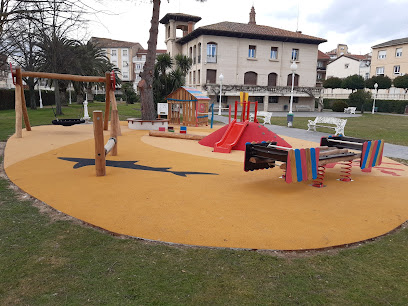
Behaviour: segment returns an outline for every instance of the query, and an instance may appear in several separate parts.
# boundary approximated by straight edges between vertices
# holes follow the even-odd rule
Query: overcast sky
[[[167,13],[184,13],[202,17],[201,21],[196,24],[196,28],[207,25],[225,21],[245,23],[249,22],[249,14],[252,4],[255,8],[257,24],[280,28],[292,31],[300,30],[305,34],[320,37],[326,39],[326,43],[320,44],[319,49],[325,52],[332,50],[340,43],[347,44],[351,53],[356,54],[365,54],[371,51],[371,46],[393,39],[408,37],[408,0],[344,0],[340,1],[330,0],[234,0],[208,0],[203,3],[192,0],[162,0],[160,12],[160,19]],[[110,13],[100,13],[95,15],[95,21],[91,22],[88,31],[88,36],[94,36],[136,42],[147,48],[152,8],[151,0],[103,0],[103,5],[94,5],[99,9],[103,8]],[[159,28],[158,49],[165,49],[164,38],[164,26],[160,24]]]

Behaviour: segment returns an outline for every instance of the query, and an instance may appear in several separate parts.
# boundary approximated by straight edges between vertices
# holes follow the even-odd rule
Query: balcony
[[[215,55],[207,55],[207,63],[217,63],[217,56]]]

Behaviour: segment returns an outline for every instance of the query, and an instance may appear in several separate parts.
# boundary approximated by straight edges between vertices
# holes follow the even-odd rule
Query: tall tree
[[[160,8],[161,0],[152,0],[153,4],[153,12],[151,22],[150,34],[148,42],[148,50],[145,63],[142,71],[140,75],[142,79],[138,85],[140,91],[141,97],[141,109],[142,119],[147,120],[153,120],[156,118],[156,114],[153,97],[153,85],[154,69],[156,54],[157,41],[159,21]],[[207,0],[195,0],[200,2],[204,2]]]
[[[396,88],[403,88],[405,91],[405,95],[408,91],[408,74],[404,74],[406,75],[396,77],[393,81],[393,83]]]
[[[351,89],[353,93],[355,89],[364,89],[365,87],[365,83],[363,77],[359,75],[355,74],[347,77],[342,81],[342,87],[347,89]]]
[[[391,79],[387,76],[383,76],[379,75],[380,76],[374,76],[366,80],[365,81],[365,86],[366,88],[375,89],[374,84],[378,83],[378,89],[388,89],[390,88],[392,83]]]

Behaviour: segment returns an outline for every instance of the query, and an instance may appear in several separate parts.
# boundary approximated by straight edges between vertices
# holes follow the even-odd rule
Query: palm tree
[[[148,50],[145,63],[142,71],[140,75],[142,79],[138,85],[140,91],[141,97],[141,112],[143,120],[153,120],[156,118],[156,114],[154,102],[153,97],[153,86],[154,68],[156,55],[156,51],[158,31],[159,22],[160,6],[161,0],[152,0],[153,4],[153,12],[151,22],[150,34],[148,42]],[[195,0],[200,2],[204,2],[207,0]]]

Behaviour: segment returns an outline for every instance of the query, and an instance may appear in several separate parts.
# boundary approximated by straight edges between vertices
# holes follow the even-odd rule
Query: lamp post
[[[89,120],[91,119],[88,112],[88,103],[87,96],[87,92],[86,90],[85,101],[83,102],[84,110],[84,115],[83,119],[85,119],[88,123],[88,119]]]
[[[292,74],[291,90],[290,105],[289,112],[287,116],[287,123],[288,127],[292,127],[293,123],[293,95],[294,85],[295,73],[297,69],[297,65],[293,60],[293,62],[290,67]]]
[[[222,73],[221,73],[219,77],[220,83],[220,91],[219,104],[219,108],[218,115],[221,115],[221,109],[222,105],[221,105],[222,89],[222,84],[224,77]]]
[[[373,104],[372,109],[372,114],[374,114],[375,110],[375,104],[377,93],[378,85],[376,82],[374,85],[375,92]]]
[[[71,93],[72,83],[70,83],[68,90],[69,88],[68,92],[69,90],[69,104],[73,103],[72,102],[71,97]]]

